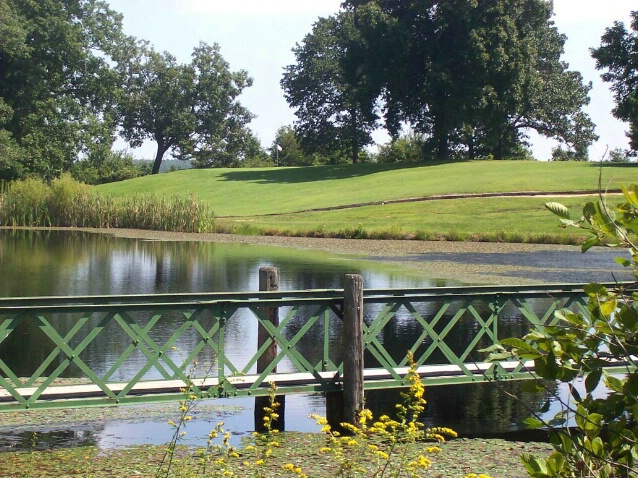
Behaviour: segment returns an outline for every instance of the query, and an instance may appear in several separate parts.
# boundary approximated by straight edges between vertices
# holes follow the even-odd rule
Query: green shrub
[[[548,426],[555,452],[546,459],[527,455],[523,459],[530,476],[539,478],[560,477],[635,477],[638,464],[638,314],[638,292],[621,284],[611,289],[599,284],[590,284],[584,289],[589,297],[587,313],[575,313],[569,309],[556,312],[557,323],[542,330],[531,332],[522,339],[512,338],[500,341],[508,350],[496,350],[491,359],[518,358],[522,361],[534,360],[536,374],[542,379],[567,383],[571,396],[569,402],[556,396],[563,409],[548,423],[537,418],[528,420],[528,424],[535,427]],[[547,203],[546,207],[560,218],[563,227],[576,227],[586,230],[591,236],[582,245],[583,253],[594,246],[606,245],[626,247],[631,255],[631,260],[620,258],[616,261],[634,270],[634,276],[638,276],[638,184],[623,189],[625,201],[612,209],[602,197],[598,202],[587,203],[583,209],[583,217],[577,221],[572,220],[566,207],[558,203]],[[623,365],[625,372],[619,376],[611,375],[604,368],[610,365]],[[577,430],[574,434],[564,427],[569,417],[575,421]],[[584,396],[576,386],[576,381],[584,383]]]
[[[95,151],[90,157],[75,163],[70,171],[75,180],[92,185],[102,184],[126,180],[150,174],[152,165],[149,163],[137,163],[130,154],[123,151],[112,151],[109,149]]]
[[[423,160],[423,149],[425,141],[423,136],[415,132],[410,132],[386,144],[379,147],[379,150],[375,158],[378,163],[411,163],[418,162]]]

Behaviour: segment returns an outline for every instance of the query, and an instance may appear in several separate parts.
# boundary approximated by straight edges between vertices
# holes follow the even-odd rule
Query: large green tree
[[[251,134],[246,125],[252,118],[251,113],[238,102],[237,98],[245,88],[253,84],[246,71],[230,72],[228,64],[221,55],[219,46],[202,43],[193,50],[191,63],[181,65],[172,54],[155,52],[147,43],[137,43],[137,54],[131,55],[131,60],[123,63],[120,68],[125,81],[125,93],[121,98],[122,135],[133,147],[141,145],[146,139],[157,142],[157,150],[152,172],[158,173],[165,154],[170,151],[177,159],[194,160],[196,166],[202,167],[219,166],[230,166],[243,156],[246,145],[250,143]]]
[[[361,149],[372,142],[371,132],[377,127],[378,118],[376,101],[378,93],[360,66],[360,39],[351,13],[343,12],[338,15],[320,19],[314,24],[313,29],[293,50],[297,62],[286,67],[281,83],[287,101],[296,111],[295,131],[300,138],[302,146],[307,154],[316,153],[337,157],[343,152],[348,152],[352,163],[358,162]]]
[[[565,37],[559,33],[551,20],[552,2],[533,0],[492,0],[473,7],[470,35],[479,54],[472,70],[481,92],[480,101],[470,109],[472,122],[465,125],[465,133],[471,132],[464,139],[470,151],[473,141],[478,144],[478,154],[490,154],[497,158],[510,157],[517,154],[527,142],[527,131],[534,130],[542,136],[556,139],[565,144],[577,159],[587,159],[587,148],[596,138],[593,124],[582,108],[589,103],[590,84],[584,84],[581,73],[569,70],[568,64],[561,60],[564,49]]]
[[[608,70],[601,75],[603,80],[610,83],[615,97],[616,105],[613,111],[614,116],[621,120],[628,122],[630,128],[627,135],[630,140],[630,146],[633,151],[638,152],[638,11],[632,11],[631,16],[631,32],[626,27],[622,22],[615,22],[613,26],[607,29],[602,37],[601,45],[597,48],[592,50],[592,55],[596,62],[597,69]]]
[[[111,143],[115,125],[114,104],[119,79],[111,65],[125,37],[122,32],[120,15],[109,9],[107,3],[97,0],[1,0],[0,5],[0,143],[1,148],[12,153],[0,160],[0,174],[10,177],[20,173],[53,177],[70,168],[79,155],[88,154],[96,144]]]
[[[426,135],[436,156],[446,158],[457,148],[472,157],[481,154],[490,154],[498,158],[507,157],[525,145],[526,131],[535,130],[542,135],[557,139],[584,155],[595,137],[591,120],[581,109],[588,101],[589,85],[584,85],[580,74],[571,71],[561,59],[565,38],[558,33],[551,20],[553,3],[543,0],[345,0],[344,5],[353,15],[366,52],[360,65],[364,73],[375,78],[374,82],[385,101],[386,124],[391,134],[395,135],[402,121]]]

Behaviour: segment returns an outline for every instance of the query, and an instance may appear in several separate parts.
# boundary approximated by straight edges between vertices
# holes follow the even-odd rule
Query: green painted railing
[[[312,290],[308,291],[70,297],[0,298],[0,410],[80,406],[171,400],[182,395],[187,383],[199,397],[265,396],[270,382],[275,381],[281,394],[338,391],[341,386],[343,347],[341,340],[343,290]],[[402,387],[407,369],[406,350],[411,350],[428,385],[475,382],[493,379],[517,379],[529,377],[529,372],[519,364],[485,364],[485,354],[478,351],[508,336],[521,336],[531,329],[554,323],[554,312],[561,307],[587,311],[586,298],[581,284],[514,287],[455,287],[395,290],[364,290],[365,388]],[[256,363],[273,341],[277,346],[276,358],[262,371],[256,372]],[[278,307],[280,320],[278,326],[270,322],[264,311],[271,307]],[[268,341],[257,348],[257,323],[268,331]]]

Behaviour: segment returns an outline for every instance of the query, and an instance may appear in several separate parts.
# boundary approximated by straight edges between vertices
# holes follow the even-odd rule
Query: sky
[[[218,43],[231,71],[246,70],[255,82],[241,94],[240,102],[257,116],[249,125],[265,148],[271,147],[278,127],[292,125],[295,119],[294,112],[287,104],[279,83],[285,66],[295,63],[292,48],[310,32],[315,21],[338,12],[341,0],[107,0],[113,10],[122,13],[125,33],[151,42],[156,50],[171,52],[180,62],[188,63],[193,49],[202,41],[209,44]],[[607,149],[626,148],[628,143],[625,133],[627,125],[613,118],[611,111],[614,106],[613,97],[608,85],[602,81],[589,52],[590,48],[599,46],[603,31],[617,20],[629,25],[629,12],[638,8],[635,0],[554,0],[554,21],[560,32],[568,36],[563,59],[569,63],[570,69],[580,71],[586,82],[592,82],[591,101],[586,110],[596,125],[596,133],[601,137],[589,150],[591,160],[600,160]],[[554,142],[532,135],[532,150],[537,160],[549,159]],[[136,157],[148,159],[154,157],[155,143],[150,143],[137,150],[130,150]],[[387,135],[380,131],[373,136],[378,143],[387,142]],[[124,143],[115,143],[119,150],[127,147]]]

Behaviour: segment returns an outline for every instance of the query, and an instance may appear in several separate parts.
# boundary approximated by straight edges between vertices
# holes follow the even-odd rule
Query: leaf
[[[624,381],[613,376],[606,376],[605,383],[608,388],[615,392],[622,393]]]
[[[631,261],[625,258],[619,257],[617,257],[613,260],[617,263],[624,267],[630,267],[634,264]]]
[[[581,245],[581,252],[583,253],[587,252],[590,248],[594,246],[599,245],[600,242],[598,238],[594,236],[593,236],[589,238]]]
[[[490,362],[497,362],[505,360],[512,359],[513,357],[512,353],[508,351],[504,351],[506,352],[494,353],[490,354],[485,361]]]
[[[571,217],[568,209],[563,204],[556,202],[549,202],[544,204],[545,208],[546,208],[554,214],[561,218],[569,220]]]
[[[538,458],[528,453],[523,453],[521,456],[521,460],[530,476],[536,478],[544,478],[548,477],[546,461],[542,458]]]
[[[582,401],[582,398],[576,387],[571,387],[571,394],[574,399],[575,402],[577,403]]]
[[[614,219],[606,209],[602,202],[598,201],[595,205],[596,212],[592,219],[594,223],[601,231],[607,235],[611,236],[615,236],[616,231],[616,227]]]
[[[622,308],[618,314],[618,317],[621,324],[626,328],[628,332],[635,332],[638,327],[638,310],[630,306],[626,306]]]
[[[537,393],[542,392],[546,390],[546,387],[542,386],[538,381],[534,380],[525,380],[521,386],[521,390],[526,393]]]
[[[547,338],[546,337],[545,335],[538,331],[533,331],[525,335],[524,339],[529,340],[534,342],[538,342],[543,340]],[[507,340],[508,339],[504,339],[500,341],[503,342],[503,340]]]
[[[638,376],[635,372],[626,376],[624,383],[623,390],[625,394],[629,396],[634,397],[638,396]],[[638,401],[633,402],[638,406]]]
[[[569,323],[578,327],[582,327],[585,326],[585,320],[582,315],[573,313],[569,311],[559,311],[555,314],[558,319],[563,320]]]
[[[626,200],[630,205],[634,207],[638,207],[638,184],[634,183],[627,187],[621,184],[621,187],[623,194]]]
[[[561,410],[549,421],[549,425],[553,427],[558,427],[564,425],[567,421],[567,415],[566,411],[562,410]]]
[[[560,219],[561,227],[580,227],[579,223],[569,219]]]
[[[618,307],[617,301],[615,297],[613,297],[600,302],[599,308],[601,313],[606,317],[609,317],[617,311]]]
[[[595,283],[590,283],[583,286],[583,289],[586,294],[591,297],[604,296],[608,295],[608,291],[606,287],[601,284]]]
[[[566,463],[565,457],[561,453],[557,452],[554,452],[548,457],[547,462],[548,470],[551,476],[561,476],[561,472],[563,469]]]
[[[541,428],[546,425],[545,424],[544,422],[538,419],[533,417],[530,417],[526,419],[522,422],[530,429],[536,429]]]
[[[557,379],[559,375],[559,370],[554,355],[551,351],[547,356],[539,357],[534,360],[535,364],[535,371],[540,377],[548,379]]]
[[[595,216],[597,211],[596,210],[595,204],[592,202],[588,202],[584,205],[583,210],[583,217],[587,222],[591,224],[592,220]]]
[[[500,352],[504,351],[504,347],[499,344],[495,344],[488,347],[481,349],[478,350],[478,352],[485,353]]]
[[[587,409],[581,404],[579,404],[575,416],[575,420],[578,427],[586,433],[588,437],[597,437],[602,429],[602,422],[603,416],[597,413],[589,413]]]
[[[598,369],[593,371],[588,374],[585,380],[585,388],[587,393],[590,393],[597,388],[598,385],[602,376],[602,369]]]
[[[604,456],[604,447],[602,439],[600,437],[596,437],[591,443],[591,448],[593,452],[596,457],[601,458]]]
[[[507,338],[500,341],[502,345],[508,346],[513,348],[516,353],[522,357],[530,359],[534,359],[540,357],[541,355],[537,349],[525,341],[521,339],[517,338]]]

